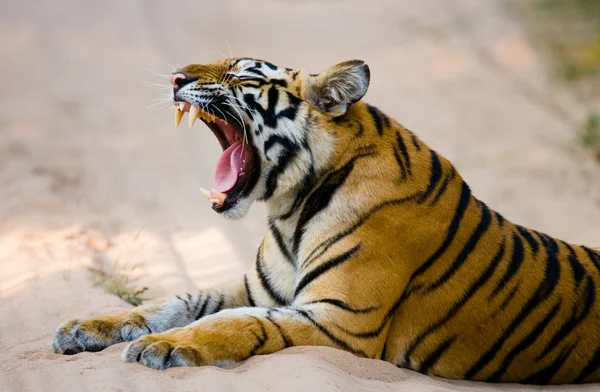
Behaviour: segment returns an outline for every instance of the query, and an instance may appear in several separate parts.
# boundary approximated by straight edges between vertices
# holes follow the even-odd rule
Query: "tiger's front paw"
[[[122,359],[125,362],[136,362],[151,368],[162,370],[171,367],[198,366],[203,365],[202,357],[198,349],[190,342],[175,333],[170,331],[165,333],[149,335],[142,337],[128,345],[123,352]]]
[[[84,351],[100,351],[114,344],[133,340],[151,332],[142,316],[131,312],[127,312],[110,316],[105,316],[87,320],[72,320],[62,323],[55,333],[52,340],[52,346],[55,353],[60,354],[72,355]]]

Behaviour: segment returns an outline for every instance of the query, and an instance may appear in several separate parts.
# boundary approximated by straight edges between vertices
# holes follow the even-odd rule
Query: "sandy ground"
[[[161,372],[118,361],[123,344],[100,352],[66,357],[53,354],[48,344],[55,327],[64,319],[97,315],[130,306],[94,287],[87,269],[94,258],[116,264],[150,288],[148,295],[154,297],[220,284],[249,267],[265,226],[262,206],[255,206],[245,221],[229,223],[213,213],[197,188],[210,184],[219,149],[216,141],[205,126],[174,130],[168,104],[147,108],[165,95],[164,79],[150,71],[169,72],[172,65],[213,61],[230,51],[218,29],[228,38],[233,55],[263,58],[288,67],[305,67],[314,73],[339,61],[355,58],[366,60],[372,69],[372,84],[366,99],[389,113],[453,161],[479,197],[515,221],[577,243],[600,246],[600,167],[576,147],[573,129],[588,108],[561,88],[550,84],[530,43],[497,1],[466,0],[378,1],[348,0],[312,1],[127,1],[11,0],[0,2],[0,268],[0,391],[158,391],[173,390],[272,391],[327,390],[358,391],[531,391],[537,388],[446,381],[422,376],[381,361],[360,359],[334,349],[294,348],[273,355],[253,358],[227,369],[211,368],[171,369]],[[598,390],[599,386],[547,388],[547,390]]]

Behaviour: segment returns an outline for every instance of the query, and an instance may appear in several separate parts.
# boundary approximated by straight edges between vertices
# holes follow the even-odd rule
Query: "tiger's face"
[[[254,200],[280,200],[293,194],[308,175],[312,175],[326,163],[328,156],[335,147],[335,140],[326,127],[318,125],[345,113],[348,107],[362,98],[369,84],[369,68],[361,61],[354,60],[336,65],[318,75],[310,75],[303,71],[278,67],[266,61],[244,58],[226,60],[207,65],[189,65],[174,71],[169,78],[173,86],[173,99],[176,126],[180,122],[185,112],[189,113],[189,126],[193,126],[199,117],[215,135],[224,151],[217,162],[211,191],[202,189],[203,194],[211,201],[213,210],[230,218],[240,218],[245,214]]]

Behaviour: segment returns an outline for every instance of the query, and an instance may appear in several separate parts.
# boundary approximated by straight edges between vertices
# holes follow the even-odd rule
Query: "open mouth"
[[[252,189],[257,180],[259,171],[256,153],[243,131],[233,124],[238,120],[226,110],[219,110],[225,118],[209,113],[187,102],[175,100],[173,104],[175,111],[175,126],[178,126],[185,112],[189,112],[189,126],[192,127],[198,118],[204,122],[218,139],[223,151],[217,162],[213,185],[210,191],[200,187],[203,194],[212,204],[213,211],[223,212],[231,208]]]

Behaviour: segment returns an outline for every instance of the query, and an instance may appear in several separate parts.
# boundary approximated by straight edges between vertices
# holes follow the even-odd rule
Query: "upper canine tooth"
[[[179,110],[183,112],[185,109],[185,103],[183,102],[179,102]]]
[[[196,106],[192,105],[190,108],[189,115],[189,127],[191,128],[194,124],[196,120],[200,113],[200,108]]]
[[[209,200],[211,200],[213,198],[211,194],[211,192],[206,189],[201,187],[200,190],[203,195]]]
[[[174,117],[175,127],[176,127],[179,125],[182,118],[184,114],[184,112],[178,109],[175,109]]]

